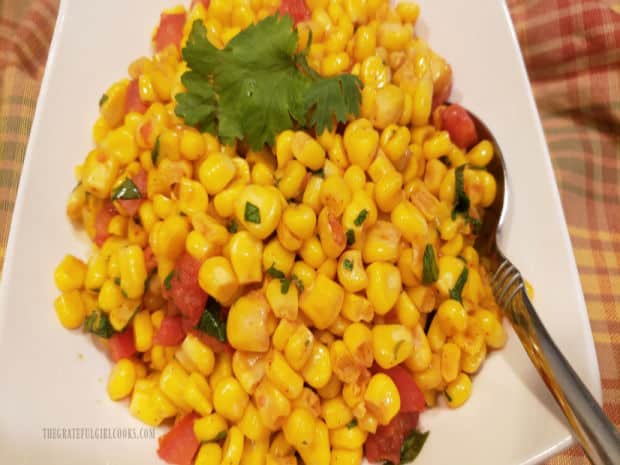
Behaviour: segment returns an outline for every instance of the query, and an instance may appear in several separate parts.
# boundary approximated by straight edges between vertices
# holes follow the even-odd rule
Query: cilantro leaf
[[[431,244],[427,244],[424,251],[423,260],[423,266],[422,281],[424,285],[430,284],[436,281],[438,277],[438,267],[436,262],[434,249]]]
[[[226,321],[222,313],[221,304],[211,297],[210,296],[196,328],[201,331],[208,334],[222,342],[227,342],[226,329]]]
[[[278,279],[285,279],[286,277],[284,273],[276,268],[275,267],[273,263],[266,271],[271,277]]]
[[[456,168],[455,173],[455,202],[454,207],[452,213],[452,218],[455,219],[457,213],[468,214],[470,206],[470,201],[464,189],[464,170],[467,165],[464,164]]]
[[[356,240],[355,234],[354,230],[350,229],[349,228],[346,232],[347,247],[348,246],[350,246],[354,244]]]
[[[139,199],[143,197],[140,191],[133,181],[129,178],[126,178],[122,183],[112,190],[111,200],[126,200]]]
[[[116,332],[112,326],[107,314],[104,313],[98,310],[97,310],[89,314],[85,321],[85,328],[90,332],[100,337],[108,339]]]
[[[429,431],[421,433],[413,429],[405,438],[401,446],[400,455],[401,463],[409,463],[413,461],[419,454],[423,447],[429,435]]]
[[[358,426],[358,420],[355,418],[354,418],[344,426],[348,427],[346,428],[348,429],[352,429]]]
[[[246,202],[245,206],[244,217],[245,221],[251,222],[256,224],[260,224],[261,220],[260,211],[258,207],[250,202]]]
[[[238,226],[237,222],[233,219],[228,223],[227,228],[228,232],[229,232],[232,234],[236,233],[238,230]]]
[[[367,217],[369,212],[368,211],[367,209],[362,209],[354,221],[354,223],[356,226],[360,226],[363,224]]]
[[[109,98],[109,97],[105,92],[101,97],[98,103],[100,108]]]
[[[291,279],[284,278],[280,280],[281,286],[281,294],[287,294],[289,290],[290,286],[292,282],[292,279]]]
[[[353,269],[353,262],[349,259],[344,259],[343,262],[343,266],[345,270],[352,271]]]
[[[160,137],[159,135],[156,139],[154,146],[151,152],[151,158],[153,166],[156,166],[158,160],[160,148]]]
[[[173,278],[175,273],[173,269],[165,278],[164,281],[164,286],[166,290],[171,290],[172,286],[172,282],[171,284],[172,278]]]
[[[468,269],[465,265],[455,284],[453,288],[449,291],[449,295],[451,299],[458,300],[456,301],[462,302],[462,297],[461,295],[465,284],[466,284],[468,277]]]

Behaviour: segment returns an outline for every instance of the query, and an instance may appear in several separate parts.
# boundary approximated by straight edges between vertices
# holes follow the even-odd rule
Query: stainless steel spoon
[[[620,465],[620,433],[606,415],[553,341],[540,319],[526,292],[522,276],[513,264],[502,254],[497,245],[496,236],[504,221],[508,195],[508,188],[506,184],[505,165],[500,148],[490,131],[476,116],[470,113],[478,130],[480,137],[491,141],[495,150],[495,155],[487,168],[497,181],[497,195],[494,202],[485,213],[483,224],[475,244],[475,248],[486,265],[491,277],[491,285],[497,302],[512,325],[528,355],[565,415],[573,431],[574,435],[590,460],[595,465]]]

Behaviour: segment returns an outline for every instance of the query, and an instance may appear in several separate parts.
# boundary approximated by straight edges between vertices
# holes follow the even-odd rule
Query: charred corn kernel
[[[66,255],[56,268],[54,274],[54,278],[56,286],[61,292],[66,292],[73,290],[78,290],[83,287],[86,275],[87,268],[85,263],[79,259],[71,255]]]
[[[201,374],[194,372],[189,375],[188,381],[184,389],[184,398],[190,407],[201,415],[208,415],[212,412],[213,408],[211,400],[212,395],[211,390],[205,378]]]
[[[178,204],[180,211],[189,216],[199,212],[206,212],[208,205],[208,195],[203,185],[196,181],[185,178],[184,177],[179,184]]]
[[[349,320],[356,322],[362,321],[371,322],[374,316],[374,308],[369,300],[357,294],[346,292],[343,303],[341,314]]]
[[[223,303],[228,302],[234,297],[239,287],[239,283],[230,262],[223,256],[209,258],[204,261],[199,270],[199,283],[202,289],[219,302]]]
[[[241,461],[241,465],[266,465],[266,455],[268,454],[269,446],[269,437],[258,440],[247,440],[245,441],[243,453]]]
[[[319,143],[306,133],[302,131],[296,131],[291,142],[291,150],[294,157],[305,166],[312,170],[319,170],[324,164],[326,155],[324,150]]]
[[[329,382],[323,387],[317,390],[317,391],[322,400],[329,400],[339,396],[342,390],[342,383],[335,374],[332,374]]]
[[[219,381],[213,390],[213,404],[215,411],[228,420],[234,422],[238,422],[242,417],[249,401],[248,395],[243,389],[240,383],[234,377],[228,377]]]
[[[317,274],[321,274],[327,277],[332,280],[336,278],[338,263],[334,258],[329,258],[325,260],[317,270]]]
[[[196,437],[199,441],[204,442],[212,441],[223,432],[227,432],[228,426],[226,419],[218,413],[212,413],[195,420],[193,426],[193,430]]]
[[[417,324],[412,330],[413,343],[414,347],[412,354],[405,362],[406,366],[413,372],[421,372],[429,368],[432,358],[431,348],[426,335],[421,324]]]
[[[385,128],[382,133],[380,139],[380,143],[381,147],[384,152],[392,162],[399,162],[405,154],[410,142],[411,136],[409,129],[403,126],[400,127],[394,124]]]
[[[310,206],[303,204],[298,204],[294,205],[291,205],[286,208],[282,216],[282,221],[295,236],[303,240],[304,240],[314,237],[316,226],[316,215],[314,211]]]
[[[295,254],[284,248],[278,239],[273,239],[264,247],[262,261],[263,269],[266,270],[273,266],[273,267],[287,275],[291,272],[294,264]]]
[[[253,403],[249,402],[247,406],[242,419],[237,425],[245,437],[246,437],[252,441],[258,441],[269,437],[270,431],[264,426],[260,417],[258,411]]]
[[[402,289],[400,274],[396,266],[382,262],[375,262],[368,266],[367,270],[368,276],[368,286],[366,290],[366,296],[373,306],[375,311],[379,315],[383,315],[393,308],[397,301]]]
[[[350,203],[351,199],[351,192],[345,180],[339,176],[329,176],[322,184],[320,194],[321,203],[328,208],[328,210],[336,216],[340,216],[344,211],[346,205]]]
[[[250,185],[245,187],[235,202],[235,214],[237,221],[241,224],[253,235],[259,239],[264,239],[270,235],[277,227],[281,217],[282,211],[282,204],[277,189],[270,187],[254,185]]]
[[[298,407],[305,408],[310,411],[315,418],[318,418],[320,414],[320,398],[314,390],[304,386],[302,393],[298,398],[293,401],[292,405],[297,408]]]
[[[353,192],[357,190],[363,189],[366,181],[366,175],[364,171],[361,167],[356,165],[352,165],[346,169],[344,175],[344,179],[348,186],[351,191]]]
[[[382,211],[388,213],[392,211],[395,207],[403,198],[403,193],[402,189],[403,185],[403,179],[401,174],[395,171],[386,174],[377,181],[375,188],[375,198],[378,208]]]
[[[243,433],[239,429],[237,426],[232,426],[228,431],[222,450],[222,458],[220,464],[223,465],[239,465],[243,453],[244,441]]]
[[[334,340],[329,347],[330,357],[333,373],[344,383],[352,383],[356,382],[360,375],[362,370],[362,367],[356,363],[352,355],[342,340]]]
[[[304,463],[316,465],[329,465],[330,461],[330,435],[324,422],[320,420],[316,420],[314,439],[311,444],[298,446],[298,451]]]
[[[424,182],[430,192],[434,195],[439,195],[442,182],[446,175],[447,169],[445,165],[441,161],[437,159],[432,159],[427,162],[426,169],[424,177]]]
[[[371,330],[365,325],[361,323],[351,323],[346,329],[343,336],[344,343],[352,355],[355,362],[364,366],[369,367],[372,365],[374,359],[373,352],[373,336]]]
[[[438,278],[435,284],[436,287],[443,296],[448,296],[450,291],[455,285],[459,277],[463,271],[466,265],[459,258],[448,256],[441,256],[438,261],[438,267],[439,271]]]
[[[316,328],[320,329],[324,329],[328,327],[335,321],[339,314],[344,300],[344,291],[341,286],[332,280],[321,274],[318,274],[311,286],[305,288],[305,290],[301,295],[299,303],[300,308],[313,323]]]
[[[231,158],[222,153],[215,152],[209,154],[206,158],[200,165],[198,172],[198,176],[201,183],[209,194],[214,195],[219,193],[231,182],[235,175],[237,169],[235,164]]]
[[[294,370],[293,370],[284,357],[279,351],[273,351],[267,362],[266,369],[266,374],[268,378],[284,395],[290,399],[295,399],[301,394],[304,382],[303,378]]]
[[[231,307],[229,313],[227,323],[227,331],[229,342],[235,349],[257,352],[265,352],[269,350],[270,342],[270,336],[274,331],[276,322],[267,300],[261,291],[253,291],[237,299]]]
[[[466,330],[467,324],[467,314],[463,306],[457,301],[452,299],[448,299],[441,304],[437,310],[436,318],[435,318],[444,334],[449,336]]]
[[[189,411],[191,408],[185,400],[183,395],[185,387],[188,381],[189,377],[187,373],[179,363],[175,361],[170,361],[165,367],[161,374],[159,382],[159,387],[171,402],[181,410],[185,411]]]
[[[380,366],[387,369],[397,365],[408,359],[414,349],[413,338],[410,331],[404,325],[384,324],[374,325],[372,332],[372,343],[374,359]]]
[[[342,225],[338,217],[331,213],[327,207],[324,207],[319,214],[317,224],[317,228],[322,248],[328,258],[336,258],[343,252],[347,245],[346,238]]]
[[[316,423],[314,416],[308,409],[301,407],[295,407],[283,425],[283,432],[288,443],[297,448],[310,445],[314,440],[314,438]]]
[[[366,119],[357,119],[347,125],[343,139],[348,158],[352,164],[360,166],[364,170],[368,169],[376,154],[379,144],[379,133],[373,127],[372,123]]]
[[[457,408],[464,404],[469,398],[471,394],[472,385],[470,377],[464,373],[460,373],[456,379],[448,384],[445,390],[446,397],[448,401],[448,405],[452,408]]]
[[[369,411],[377,417],[379,423],[386,426],[400,410],[401,402],[399,392],[393,380],[385,374],[381,373],[376,373],[370,380],[364,395],[364,400],[366,401]]]
[[[253,393],[256,387],[265,375],[265,370],[267,361],[263,354],[258,354],[250,352],[239,351],[235,351],[232,360],[232,368],[235,376],[245,391],[249,394]]]
[[[211,348],[202,343],[197,337],[189,333],[184,340],[181,347],[183,351],[195,365],[199,372],[206,376],[212,373],[215,365],[215,358]],[[134,319],[134,329],[136,323]]]
[[[273,458],[282,458],[293,454],[294,452],[293,446],[289,443],[285,436],[283,432],[281,431],[274,436],[271,442],[269,453]]]
[[[460,371],[461,357],[461,350],[456,344],[449,342],[441,348],[441,373],[443,380],[447,383],[449,383],[456,379]]]
[[[414,328],[418,323],[420,318],[420,314],[417,308],[409,296],[406,292],[402,292],[400,295],[396,304],[396,312],[399,322],[405,326],[409,328]]]
[[[125,295],[130,299],[135,299],[141,297],[144,292],[144,283],[147,277],[143,249],[136,245],[132,245],[119,250],[118,254],[121,282],[121,288]]]
[[[216,360],[215,366],[213,371],[209,377],[209,383],[212,388],[215,389],[221,380],[229,377],[233,375],[232,368],[232,358],[230,354],[226,352],[222,352],[217,355]]]
[[[385,262],[395,262],[398,258],[399,252],[400,232],[392,223],[385,221],[379,221],[368,230],[363,246],[363,258],[366,263]]]
[[[469,374],[473,374],[477,372],[482,364],[482,363],[486,357],[487,352],[486,345],[482,343],[481,349],[477,353],[471,354],[464,351],[461,352],[460,367],[463,371]]]
[[[418,83],[415,88],[413,96],[413,102],[411,122],[413,126],[419,127],[427,124],[431,115],[433,92],[433,80],[428,76],[424,76]]]
[[[135,345],[138,352],[146,352],[151,349],[153,343],[154,329],[151,320],[149,310],[144,310],[139,312],[134,316],[133,323],[133,328]]]
[[[342,397],[336,397],[336,398],[324,401],[321,406],[321,414],[327,426],[330,430],[340,428],[345,426],[353,419],[353,415],[349,406],[344,401]]]
[[[440,367],[440,356],[437,354],[433,354],[431,362],[427,369],[419,372],[414,373],[414,380],[419,388],[424,391],[437,388],[442,382]]]
[[[288,363],[293,369],[298,371],[302,369],[312,354],[312,348],[314,340],[314,337],[311,331],[303,325],[296,326],[287,339],[284,349],[284,354]]]
[[[219,444],[215,443],[205,443],[200,446],[200,448],[194,460],[194,465],[220,465],[222,456],[222,449]]]
[[[495,199],[497,191],[497,186],[496,181],[493,175],[485,171],[481,171],[478,175],[482,192],[480,204],[483,208],[487,208],[492,204]]]
[[[56,314],[61,324],[68,329],[75,329],[83,325],[86,314],[84,304],[81,297],[80,292],[75,290],[64,292],[58,297],[57,297],[54,303]]]
[[[506,334],[501,323],[493,313],[487,310],[481,309],[474,312],[474,317],[479,326],[485,334],[485,341],[488,346],[493,349],[498,349],[504,346],[506,341]]]
[[[492,159],[494,155],[494,150],[493,146],[490,141],[486,140],[482,140],[469,151],[466,156],[467,162],[472,165],[478,167],[482,168],[487,166]]]
[[[163,221],[154,225],[149,235],[149,242],[155,255],[159,258],[166,258],[174,261],[183,251],[185,247],[185,240],[189,231],[189,227],[187,221],[182,217],[178,215],[174,215],[164,219]]]
[[[247,231],[242,231],[233,235],[228,245],[231,264],[240,285],[262,281],[262,266],[263,242],[256,238]]]
[[[335,448],[350,449],[357,449],[362,447],[367,437],[367,433],[357,426],[350,427],[347,426],[335,429],[329,431],[330,445]],[[384,376],[389,379],[386,375],[380,374]]]
[[[337,269],[338,279],[339,283],[345,288],[345,290],[353,293],[364,290],[368,284],[368,277],[362,259],[362,253],[358,250],[347,250],[340,257]]]
[[[84,190],[98,198],[105,198],[110,194],[113,183],[117,177],[119,170],[119,162],[113,155],[94,150],[89,153],[82,168],[81,181]]]
[[[322,248],[320,241],[317,237],[314,236],[304,241],[301,247],[298,252],[302,259],[311,266],[315,268],[319,268],[327,258]]]
[[[274,431],[282,426],[286,419],[290,415],[291,407],[289,399],[266,378],[257,387],[254,396],[257,409],[262,422],[269,430]]]
[[[377,93],[375,105],[375,111],[374,126],[380,129],[384,129],[392,124],[396,124],[401,118],[404,108],[405,93],[398,87],[392,84],[387,84],[386,86],[377,90]]]
[[[316,389],[319,389],[325,386],[330,380],[332,373],[332,366],[329,351],[322,343],[314,342],[310,356],[303,368],[301,373],[306,383]]]
[[[114,158],[121,164],[126,165],[135,160],[138,156],[138,148],[133,134],[127,127],[120,127],[109,132],[101,142],[100,146],[102,151]]]

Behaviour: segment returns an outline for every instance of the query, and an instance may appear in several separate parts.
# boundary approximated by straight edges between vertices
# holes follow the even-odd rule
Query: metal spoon
[[[500,148],[490,131],[476,116],[470,113],[481,138],[491,141],[494,147],[495,155],[487,168],[497,181],[497,195],[495,201],[485,212],[484,221],[474,247],[486,265],[491,277],[491,285],[497,302],[512,325],[528,355],[565,415],[575,436],[591,462],[595,465],[620,465],[620,434],[601,408],[555,344],[544,326],[526,292],[522,276],[513,264],[502,254],[497,245],[496,237],[505,217],[508,194],[508,188],[506,184],[505,165]]]

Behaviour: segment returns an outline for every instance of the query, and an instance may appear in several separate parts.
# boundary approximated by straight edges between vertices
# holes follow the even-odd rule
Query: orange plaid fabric
[[[529,72],[551,153],[587,303],[602,375],[605,410],[616,424],[620,424],[620,121],[620,0],[507,0]],[[58,0],[3,0],[0,4],[0,266],[3,259],[14,201],[37,95],[58,8]],[[589,463],[577,447],[549,460],[548,465],[583,465]]]

